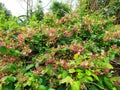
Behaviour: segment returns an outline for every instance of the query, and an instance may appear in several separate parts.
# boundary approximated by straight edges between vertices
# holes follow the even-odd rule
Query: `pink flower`
[[[28,49],[28,53],[31,53],[33,51],[30,49]]]
[[[5,45],[1,40],[0,42],[0,46],[5,46]]]
[[[28,56],[28,53],[24,52],[23,55],[24,56]]]
[[[24,39],[22,34],[19,34],[17,38],[19,41],[20,39],[20,41]]]
[[[118,32],[116,32],[112,35],[116,38],[120,38],[120,36]]]
[[[35,74],[39,74],[39,71],[38,70],[34,70],[33,73]]]
[[[48,36],[54,36],[56,32],[55,29],[50,29],[48,34],[50,35]]]
[[[116,44],[112,46],[113,51],[114,50],[118,49],[118,48],[117,44]]]

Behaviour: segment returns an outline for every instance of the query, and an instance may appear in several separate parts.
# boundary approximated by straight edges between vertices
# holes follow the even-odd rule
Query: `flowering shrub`
[[[120,86],[119,67],[120,49],[119,44],[120,46],[120,40],[119,26],[112,25],[112,20],[103,20],[103,18],[97,18],[93,15],[89,16],[81,16],[76,13],[66,15],[60,19],[57,19],[54,15],[50,14],[45,15],[43,20],[39,24],[34,26],[31,23],[29,28],[24,27],[14,28],[12,27],[10,31],[3,28],[1,28],[0,35],[0,90],[30,90],[87,90],[119,90]]]

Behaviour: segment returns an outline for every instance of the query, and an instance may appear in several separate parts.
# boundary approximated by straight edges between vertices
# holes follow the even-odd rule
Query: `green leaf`
[[[56,89],[50,88],[47,90],[54,90]]]
[[[2,79],[2,81],[6,83],[7,84],[13,82],[17,81],[15,80],[17,79],[13,76],[4,76]]]
[[[79,79],[82,79],[83,78],[85,74],[79,72],[77,75],[78,80]]]
[[[72,85],[71,83],[71,90],[80,90],[80,82],[78,81],[74,81]]]
[[[1,46],[0,47],[0,52],[3,54],[7,55],[20,56],[21,55],[20,51],[16,50],[13,48],[8,48]]]
[[[95,79],[99,81],[99,79],[97,75],[96,74],[92,74],[92,75]]]
[[[76,60],[78,59],[79,54],[77,53],[76,55],[75,53],[73,58]]]
[[[68,74],[64,69],[62,72],[63,73],[58,76],[60,78],[65,78],[69,75]]]
[[[75,69],[69,69],[69,73],[75,73]]]
[[[104,77],[104,82],[107,87],[111,90],[113,90],[113,86],[110,80],[106,77]]]
[[[112,90],[117,90],[117,88],[115,87],[113,87]]]
[[[101,90],[99,88],[94,85],[90,85],[89,88],[89,90]]]
[[[116,55],[112,54],[110,56],[110,60],[114,60],[115,56]]]
[[[0,46],[0,52],[3,54],[8,54],[9,52],[9,50],[7,48]]]
[[[89,76],[92,75],[91,71],[90,70],[86,70],[86,74]]]
[[[89,81],[93,81],[93,78],[91,77],[87,77],[85,78]]]
[[[14,72],[12,73],[16,72],[17,67],[19,67],[15,64],[10,63],[2,67],[1,71],[4,70],[6,70],[8,72]]]
[[[4,90],[2,88],[2,84],[0,84],[0,90]]]
[[[10,48],[10,51],[11,55],[16,56],[20,56],[21,54],[19,50],[16,50],[12,48]]]
[[[104,62],[107,63],[109,63],[109,57],[105,57],[107,58],[104,58]]]
[[[120,83],[120,77],[114,77],[110,78],[111,82],[119,81],[117,82]]]
[[[104,68],[114,69],[113,68],[113,66],[109,63],[104,63],[102,64]]]
[[[65,83],[68,84],[68,83],[73,84],[73,79],[69,76],[67,76],[67,77],[61,80],[60,83],[61,84]]]
[[[99,79],[100,80],[96,83],[102,88],[104,88],[104,86],[103,77],[102,76],[98,77]]]
[[[34,64],[31,64],[26,67],[25,72],[29,70],[33,67],[34,67]]]
[[[40,90],[47,90],[45,86],[43,85],[39,85],[41,86],[37,89]]]

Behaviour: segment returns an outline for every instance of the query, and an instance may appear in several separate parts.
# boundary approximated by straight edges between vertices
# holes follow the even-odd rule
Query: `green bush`
[[[45,18],[38,23],[31,19],[31,20],[27,27],[21,26],[16,23],[16,18],[12,18],[4,22],[6,24],[2,25],[2,17],[0,23],[2,26],[0,32],[0,90],[58,90],[120,90],[119,64],[120,60],[119,61],[120,55],[120,35],[119,28],[120,30],[120,25],[114,25],[112,22],[114,18],[105,19],[100,15],[97,16],[93,14],[87,15],[83,15],[76,13],[67,14],[63,17],[58,19],[55,14],[48,13],[43,17]]]
[[[70,7],[66,4],[55,1],[54,1],[50,8],[52,12],[58,16],[58,18],[64,17],[63,16],[71,11]]]

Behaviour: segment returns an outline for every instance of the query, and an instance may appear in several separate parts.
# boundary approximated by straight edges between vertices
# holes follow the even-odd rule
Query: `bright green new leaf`
[[[67,77],[61,80],[60,83],[61,84],[65,83],[68,84],[68,83],[73,84],[73,79],[69,76],[67,76]]]
[[[43,85],[39,85],[41,86],[37,89],[40,90],[47,90],[45,86]]]
[[[0,84],[0,90],[2,90],[2,84]]]
[[[92,77],[88,77],[86,78],[90,81],[93,81],[93,78]]]
[[[72,85],[71,83],[71,90],[80,90],[80,82],[78,81],[74,81]]]
[[[56,89],[50,88],[47,90],[54,90]]]
[[[103,67],[111,69],[113,69],[113,66],[109,63],[103,63]]]
[[[75,69],[69,69],[69,73],[75,73]]]
[[[85,74],[81,73],[78,73],[77,76],[78,79],[82,79],[83,78]]]
[[[89,76],[92,75],[91,71],[90,70],[86,70],[86,74]]]
[[[97,75],[96,74],[92,74],[92,75],[95,79],[99,81],[99,79]]]
[[[77,53],[76,55],[75,53],[73,58],[76,60],[78,59],[79,54]]]
[[[64,69],[62,72],[63,73],[57,76],[60,78],[65,78],[69,75],[68,74]]]

